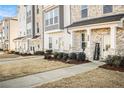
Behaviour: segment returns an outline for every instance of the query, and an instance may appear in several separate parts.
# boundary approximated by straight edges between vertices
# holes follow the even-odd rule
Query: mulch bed
[[[117,71],[122,72],[124,72],[124,67],[117,67],[106,64],[98,67],[103,68],[105,69]]]

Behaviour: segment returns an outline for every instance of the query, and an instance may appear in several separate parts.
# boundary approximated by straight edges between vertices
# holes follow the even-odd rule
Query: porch
[[[116,54],[116,36],[117,26],[115,25],[106,25],[108,24],[104,25],[93,26],[85,27],[77,27],[71,31],[70,30],[71,34],[71,40],[72,38],[71,45],[71,50],[74,52],[79,52],[84,51],[86,53],[87,59],[92,60],[100,60],[105,59],[108,55],[112,55]]]

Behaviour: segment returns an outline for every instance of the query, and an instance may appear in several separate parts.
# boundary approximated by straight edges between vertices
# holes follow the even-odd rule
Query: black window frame
[[[113,5],[103,5],[103,14],[105,14],[113,12]],[[109,11],[109,9],[110,9],[110,10]]]
[[[83,4],[81,7],[81,18],[85,18],[88,17],[88,6],[84,5],[87,7],[82,9]]]
[[[85,34],[86,33],[82,33],[81,36],[81,47],[84,51],[86,47]]]

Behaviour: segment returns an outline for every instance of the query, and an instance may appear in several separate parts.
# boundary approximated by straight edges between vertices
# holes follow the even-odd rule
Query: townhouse
[[[13,39],[17,37],[18,23],[18,21],[16,17],[10,18],[11,17],[7,17],[3,19],[1,23],[1,39],[2,45],[1,46],[3,50],[14,51],[15,51],[15,45],[13,41]]]
[[[2,48],[2,23],[0,23],[0,51]]]
[[[34,53],[36,51],[43,51],[48,49],[52,49],[53,51],[66,52],[80,52],[84,51],[86,53],[87,59],[92,60],[100,60],[104,59],[109,55],[124,55],[124,50],[123,46],[124,42],[124,11],[124,6],[122,5],[40,5],[36,6],[19,6],[19,10],[18,14],[19,24],[20,24],[19,29],[18,38],[15,39],[17,50],[20,52],[30,53]]]
[[[64,26],[66,26],[70,24],[70,12],[69,8],[70,10],[69,4],[68,6],[66,5],[67,6],[59,5],[46,5],[48,6],[43,6],[44,24],[44,48],[45,50],[50,49],[52,49],[54,51],[69,52],[70,48],[69,40],[68,36],[69,38],[70,36],[66,30],[65,32]]]
[[[74,52],[84,51],[86,54],[88,59],[93,60],[99,60],[104,59],[109,55],[124,55],[124,46],[123,48],[124,42],[124,6],[122,5],[80,5],[82,6],[76,5],[72,5],[71,7],[70,5],[71,16],[70,14],[71,20],[71,24],[67,26],[66,27],[71,34],[71,50]]]
[[[16,52],[25,53],[30,53],[32,54],[37,51],[41,51],[43,48],[42,39],[41,35],[42,33],[41,29],[42,30],[42,13],[39,13],[42,11],[39,11],[43,8],[39,6],[38,8],[38,6],[30,5],[21,5],[19,6],[18,7],[18,12],[19,28],[18,37],[14,39],[14,40],[16,47]],[[41,18],[39,18],[40,16]]]

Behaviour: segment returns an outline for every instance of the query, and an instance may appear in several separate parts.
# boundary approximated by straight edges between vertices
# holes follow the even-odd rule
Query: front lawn
[[[67,64],[62,62],[56,61],[48,61],[41,58],[35,59],[37,58],[33,59],[30,59],[31,58],[27,59],[15,60],[12,62],[4,64],[0,64],[0,81],[1,81],[5,80],[19,77],[28,75],[37,73],[41,72],[55,69],[69,66],[71,66],[74,64]]]
[[[12,58],[16,58],[20,56],[19,55],[11,54],[0,54],[0,59]]]
[[[42,86],[38,86],[38,88],[114,88],[119,87],[124,88],[124,73],[122,72],[115,71],[103,69],[104,68],[97,68],[97,69],[84,73],[78,74],[78,75],[67,78],[62,79],[58,81],[53,82],[41,85]]]

